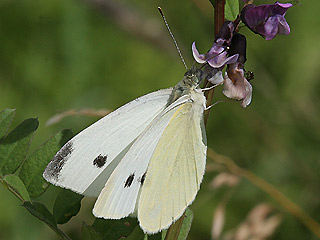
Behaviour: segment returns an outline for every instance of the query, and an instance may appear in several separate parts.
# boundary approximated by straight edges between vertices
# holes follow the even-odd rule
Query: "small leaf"
[[[136,226],[128,237],[125,238],[125,240],[145,240],[145,235],[139,226]],[[149,240],[147,235],[146,234],[146,239]]]
[[[81,201],[83,197],[83,196],[71,191],[72,190],[62,189],[55,201],[53,209],[53,214],[55,219],[58,224],[63,224],[67,222],[74,216],[79,212],[81,205]]]
[[[152,235],[148,235],[147,240],[165,240],[166,235],[167,231],[168,230],[164,230],[156,234]]]
[[[226,0],[225,9],[225,19],[227,20],[234,21],[239,13],[239,0]]]
[[[53,216],[45,206],[45,205],[42,204],[38,202],[33,202],[25,201],[22,206],[26,208],[32,215],[36,217],[40,220],[44,222],[53,230],[64,239],[70,239],[67,235],[58,228],[54,218]]]
[[[93,227],[88,225],[85,223],[83,223],[82,228],[82,239],[85,240],[102,240],[102,237],[97,233]]]
[[[59,149],[72,137],[72,133],[70,129],[65,129],[49,139],[41,146],[30,155],[23,164],[19,176],[26,186],[31,197],[36,197],[40,195],[47,189],[49,185],[42,176],[42,174],[50,161],[54,156]]]
[[[0,112],[0,143],[3,138],[4,138],[7,133],[8,130],[15,115],[15,109],[8,109],[8,108]]]
[[[118,220],[97,219],[96,219],[92,225],[95,230],[100,233],[100,234],[103,238],[103,240],[118,240],[122,237],[126,237],[130,235],[133,230],[138,224],[137,225],[137,220],[134,218],[128,217]]]
[[[183,240],[187,239],[188,234],[190,230],[193,218],[193,213],[188,207],[185,213],[186,217],[185,217],[181,228],[180,231],[179,235],[178,240]]]
[[[187,237],[190,230],[192,221],[193,219],[193,214],[192,212],[188,207],[184,214],[181,218],[179,219],[168,229],[167,234],[165,239],[176,240],[185,240]],[[182,218],[183,217],[183,219],[181,219]],[[182,224],[181,222],[182,220]]]
[[[23,206],[34,216],[48,224],[51,228],[56,228],[57,226],[57,225],[53,216],[49,211],[43,204],[38,202],[33,202],[27,201],[23,203]]]
[[[213,7],[215,7],[215,0],[209,0]]]
[[[25,186],[19,177],[15,175],[6,175],[3,179],[3,180],[6,184],[8,186],[9,190],[13,192],[17,197],[23,201],[30,201],[30,198],[27,190]]]
[[[38,127],[39,123],[37,119],[31,118],[24,121],[8,134],[6,138],[1,142],[0,147],[0,174],[5,175],[14,173],[18,168],[24,160],[29,149],[30,144],[35,131]]]

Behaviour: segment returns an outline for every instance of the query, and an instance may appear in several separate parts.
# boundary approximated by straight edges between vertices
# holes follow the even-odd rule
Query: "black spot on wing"
[[[142,186],[145,180],[146,174],[146,172],[141,176],[142,177],[137,180],[139,181]]]
[[[130,187],[134,179],[134,175],[135,177],[134,173],[130,175],[127,179],[125,183],[124,187]]]
[[[103,155],[100,154],[100,155],[95,158],[93,162],[93,165],[99,168],[103,167],[105,165],[108,155],[103,156]]]
[[[72,141],[70,141],[64,145],[56,154],[51,161],[47,167],[44,174],[46,177],[55,179],[58,182],[59,174],[65,163],[74,149],[73,150],[73,146]]]

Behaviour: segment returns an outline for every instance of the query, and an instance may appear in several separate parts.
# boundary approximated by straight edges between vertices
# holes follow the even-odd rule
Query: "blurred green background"
[[[12,127],[28,117],[39,117],[40,125],[31,147],[33,150],[60,129],[71,128],[75,134],[95,121],[99,117],[81,116],[69,117],[52,126],[46,126],[46,121],[55,114],[72,109],[114,109],[135,98],[152,91],[173,86],[181,79],[185,71],[168,33],[157,10],[158,5],[162,7],[189,67],[192,63],[191,43],[195,40],[199,51],[203,53],[211,47],[213,40],[213,10],[208,0],[171,1],[167,0],[139,1],[106,1],[103,7],[98,0],[50,0],[44,1],[0,0],[0,110],[7,108],[16,108],[16,115]],[[246,69],[254,72],[253,89],[253,100],[250,106],[244,110],[237,102],[229,102],[216,105],[211,111],[207,127],[208,145],[218,153],[231,157],[238,165],[251,171],[274,185],[294,202],[299,205],[316,220],[320,222],[320,110],[320,83],[319,78],[320,56],[320,19],[318,15],[320,1],[301,0],[302,5],[289,9],[286,18],[291,28],[290,36],[278,36],[273,40],[267,41],[243,28],[240,32],[247,36],[248,46]],[[233,189],[225,211],[226,222],[224,232],[234,229],[242,222],[253,207],[262,202],[271,203],[282,215],[282,222],[272,235],[271,239],[317,239],[301,222],[286,212],[269,196],[246,180],[242,180]],[[59,239],[45,224],[30,215],[21,205],[19,201],[1,185],[0,190],[0,239]],[[214,210],[230,189],[225,187],[212,191],[210,183],[217,173],[206,173],[201,190],[191,208],[194,212],[194,221],[188,239],[210,239]],[[92,223],[91,209],[94,199],[84,199],[81,213],[62,228],[76,238],[81,238],[80,227],[82,221]],[[50,205],[53,201],[52,196],[59,189],[52,187],[40,199]],[[224,99],[220,87],[216,90],[215,101]],[[269,1],[256,0],[256,4],[273,3]]]

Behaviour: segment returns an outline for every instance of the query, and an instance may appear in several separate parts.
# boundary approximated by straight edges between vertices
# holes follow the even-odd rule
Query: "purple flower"
[[[229,52],[229,54],[238,54],[239,57],[236,63],[228,64],[226,73],[224,79],[224,84],[223,93],[226,97],[240,101],[241,107],[245,107],[250,104],[252,96],[252,86],[245,77],[243,68],[246,61],[246,45],[247,45],[245,36],[241,34],[237,33],[233,36]]]
[[[227,57],[228,53],[226,50],[226,47],[221,46],[217,43],[215,42],[209,52],[205,54],[199,54],[199,53],[195,45],[195,42],[193,42],[192,47],[193,56],[198,63],[203,63],[208,62],[209,65],[214,68],[219,68],[225,65],[225,64],[232,63],[236,61],[238,57],[238,55],[234,55],[230,57]]]
[[[244,76],[244,71],[241,67],[241,63],[240,64],[239,62],[228,65],[228,68],[224,78],[224,84],[223,93],[226,97],[240,101],[241,106],[245,108],[246,107],[250,104],[252,97],[252,86]]]
[[[207,65],[203,68],[203,73],[206,77],[209,82],[216,86],[223,84],[224,80],[222,72],[220,69],[221,68],[212,68],[211,66]]]
[[[232,56],[228,57],[228,54],[227,49],[231,42],[231,41],[233,34],[234,29],[234,25],[231,21],[226,21],[223,25],[216,39],[213,44],[212,48],[205,54],[199,54],[199,53],[196,47],[195,42],[192,44],[192,49],[193,55],[195,59],[198,63],[205,63],[207,62],[211,67],[216,68],[220,68],[227,64],[236,62],[238,58],[238,55],[236,54]]]
[[[241,13],[241,19],[246,25],[248,27],[254,32],[266,38],[266,40],[270,40],[274,38],[277,34],[281,34],[288,35],[290,32],[290,28],[284,17],[287,10],[293,5],[289,3],[284,4],[277,2],[274,4],[266,5],[262,5],[256,6],[252,4],[249,4],[245,7],[243,9]]]

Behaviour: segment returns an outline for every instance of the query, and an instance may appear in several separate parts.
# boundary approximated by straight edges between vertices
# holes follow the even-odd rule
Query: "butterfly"
[[[140,226],[145,233],[152,234],[167,228],[183,214],[188,206],[193,202],[200,187],[205,170],[207,145],[203,116],[206,105],[206,99],[203,90],[198,87],[202,79],[200,70],[193,67],[185,73],[182,80],[174,87],[153,92],[138,98],[128,103],[109,114],[87,128],[68,141],[53,158],[42,175],[48,182],[61,187],[70,189],[86,196],[97,197],[92,213],[98,218],[113,219],[119,219],[136,214]]]

